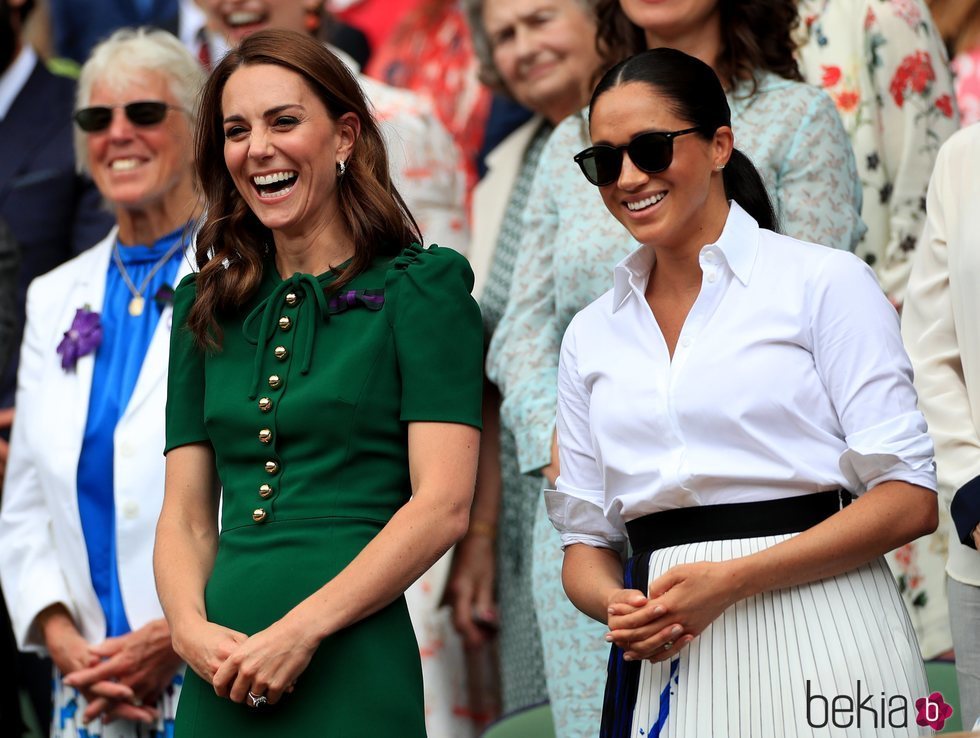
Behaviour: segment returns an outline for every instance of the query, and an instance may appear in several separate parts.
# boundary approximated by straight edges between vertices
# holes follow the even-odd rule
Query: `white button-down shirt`
[[[684,324],[672,358],[644,295],[654,258],[652,249],[640,248],[615,267],[614,288],[576,315],[564,336],[559,371],[558,436],[561,472],[556,491],[548,494],[549,513],[565,545],[576,542],[621,549],[625,543],[625,521],[671,508],[776,499],[843,487],[857,494],[887,480],[901,480],[936,489],[933,445],[917,407],[911,368],[900,337],[898,315],[883,295],[871,270],[853,254],[791,239],[763,229],[734,202],[720,240],[701,249],[702,288]]]

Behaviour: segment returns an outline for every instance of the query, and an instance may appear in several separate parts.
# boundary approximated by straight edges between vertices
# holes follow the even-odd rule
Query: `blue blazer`
[[[17,292],[17,346],[23,329],[26,292],[30,282],[103,239],[115,219],[102,203],[101,196],[91,180],[76,173],[73,145],[72,113],[75,94],[75,82],[53,75],[39,62],[0,125],[0,216],[7,224],[20,248],[21,260]],[[0,379],[0,406],[10,405],[15,387],[16,359]]]

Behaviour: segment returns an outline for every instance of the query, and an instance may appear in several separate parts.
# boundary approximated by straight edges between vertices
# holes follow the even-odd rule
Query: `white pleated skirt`
[[[902,737],[934,734],[931,729],[918,726],[916,700],[928,695],[924,668],[913,628],[886,562],[880,558],[858,569],[827,580],[755,596],[732,606],[673,660],[658,663],[642,662],[630,734],[631,738],[749,738]],[[676,565],[701,561],[721,561],[753,554],[792,536],[782,536],[684,544],[650,553],[649,582]]]

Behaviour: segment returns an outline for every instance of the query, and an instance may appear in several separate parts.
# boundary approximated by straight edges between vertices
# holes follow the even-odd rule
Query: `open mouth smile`
[[[654,206],[660,202],[667,196],[667,192],[661,192],[641,200],[633,202],[626,202],[625,205],[630,212],[637,213]]]
[[[291,191],[298,177],[298,172],[290,170],[285,170],[266,174],[254,175],[251,179],[252,184],[261,199],[276,199],[284,197]]]

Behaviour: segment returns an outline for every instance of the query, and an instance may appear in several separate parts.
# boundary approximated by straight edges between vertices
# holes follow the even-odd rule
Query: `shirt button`
[[[265,413],[270,412],[273,406],[273,403],[271,399],[267,397],[262,397],[258,402],[258,406],[261,411]]]
[[[687,348],[691,346],[692,340],[688,337],[684,337],[681,341],[681,343],[682,347]]]
[[[259,496],[264,499],[269,498],[273,493],[273,489],[269,484],[264,484],[259,487]]]
[[[279,466],[277,462],[273,460],[270,460],[265,463],[264,467],[267,473],[274,474],[278,472]]]
[[[269,377],[268,382],[270,387],[274,389],[281,387],[282,382],[281,378],[277,375],[274,374]]]
[[[298,299],[297,294],[290,292],[285,295],[285,301],[288,306],[293,306],[297,303]]]
[[[256,508],[258,509],[253,510],[252,517],[255,522],[260,523],[264,522],[267,517],[267,513],[265,509],[261,508]]]
[[[138,503],[132,500],[126,500],[122,506],[122,511],[125,518],[130,519],[135,519],[139,513],[139,507]]]
[[[707,281],[710,283],[714,283],[717,278],[717,273],[713,270],[709,270],[706,274]]]
[[[277,359],[281,361],[286,359],[288,355],[288,352],[285,346],[277,346],[274,350],[274,354]]]
[[[272,432],[269,428],[264,428],[259,431],[258,436],[259,440],[264,444],[270,443],[272,439]]]
[[[288,331],[291,326],[291,319],[287,316],[282,316],[278,322],[279,328],[284,331]]]
[[[129,458],[134,455],[134,448],[130,443],[124,442],[119,446],[119,452],[122,457]]]

